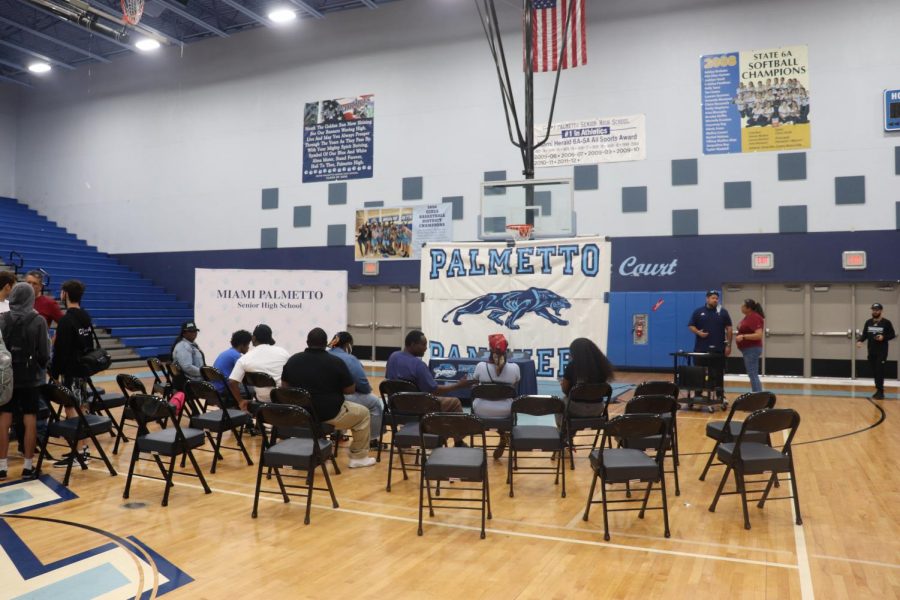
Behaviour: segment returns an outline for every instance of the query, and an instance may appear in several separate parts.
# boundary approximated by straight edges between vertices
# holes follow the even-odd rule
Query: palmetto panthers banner
[[[459,243],[424,246],[421,260],[422,325],[429,342],[431,357],[476,357],[485,351],[489,334],[503,333],[509,341],[511,350],[528,354],[534,361],[538,377],[553,378],[559,377],[568,361],[568,347],[573,338],[588,337],[605,350],[608,327],[608,304],[604,301],[610,285],[611,259],[610,244],[603,238],[576,238],[519,242],[512,246],[501,243]]]

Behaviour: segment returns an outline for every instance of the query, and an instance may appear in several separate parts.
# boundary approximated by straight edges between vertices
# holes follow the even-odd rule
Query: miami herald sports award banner
[[[200,333],[196,341],[204,352],[208,364],[212,364],[218,354],[230,347],[230,339],[233,332],[240,329],[252,331],[258,323],[271,326],[276,344],[293,353],[305,349],[307,332],[314,327],[322,327],[329,336],[347,327],[347,298],[348,284],[347,271],[290,270],[196,269],[194,314]]]
[[[485,351],[489,334],[502,333],[509,340],[511,351],[528,353],[534,361],[538,377],[555,378],[560,377],[569,359],[568,346],[577,337],[588,337],[603,349],[606,345],[609,309],[603,298],[609,290],[611,262],[610,243],[600,237],[517,242],[512,248],[504,243],[460,243],[426,246],[422,252],[420,288],[423,293],[422,325],[429,342],[429,356],[434,357],[475,357]]]
[[[535,150],[535,167],[549,167],[643,160],[646,156],[646,138],[645,115],[637,115],[559,122],[552,125],[548,141]],[[546,133],[546,126],[539,126],[534,129],[536,141],[543,140]]]
[[[791,46],[758,50],[749,50],[702,56],[700,61],[701,75],[704,154],[715,154],[802,149],[811,147],[809,64],[807,46]]]

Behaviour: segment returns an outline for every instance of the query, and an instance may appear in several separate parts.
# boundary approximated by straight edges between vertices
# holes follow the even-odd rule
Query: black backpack
[[[41,368],[35,356],[37,348],[35,341],[29,342],[26,337],[27,326],[36,318],[42,318],[36,312],[23,317],[15,317],[8,313],[3,322],[3,338],[12,357],[13,380],[16,387],[27,387],[33,385],[37,381]]]

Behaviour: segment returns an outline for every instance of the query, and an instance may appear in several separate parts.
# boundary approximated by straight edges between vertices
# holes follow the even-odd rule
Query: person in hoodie
[[[22,473],[23,480],[37,477],[33,463],[36,440],[36,417],[39,407],[39,390],[46,377],[45,370],[50,357],[50,348],[47,322],[34,309],[35,293],[28,283],[17,283],[9,294],[10,312],[0,315],[0,332],[13,358],[13,380],[14,390],[11,400],[0,408],[0,480],[6,479],[8,470],[9,429],[14,411],[24,414],[25,436],[24,452],[25,460]]]

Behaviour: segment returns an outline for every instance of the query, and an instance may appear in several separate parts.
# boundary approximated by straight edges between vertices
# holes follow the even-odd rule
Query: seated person
[[[252,348],[237,360],[230,374],[228,383],[234,398],[238,399],[242,409],[246,410],[249,401],[244,400],[241,394],[240,386],[246,373],[265,373],[274,379],[277,386],[281,378],[284,366],[291,354],[285,349],[275,345],[271,328],[267,325],[261,324],[255,328],[251,337]],[[264,402],[270,402],[269,394],[272,388],[255,388],[257,400]]]
[[[606,383],[613,380],[614,376],[612,364],[598,347],[590,340],[586,338],[577,338],[570,345],[570,359],[565,368],[560,384],[561,390],[565,396],[563,399],[567,406],[569,402],[568,394],[575,385],[585,383]],[[603,405],[599,403],[592,405],[575,404],[568,412],[573,416],[580,417],[591,417],[603,414]],[[561,422],[561,418],[558,414],[556,418],[558,426]]]
[[[330,353],[343,361],[347,366],[355,381],[355,392],[351,394],[345,394],[345,400],[364,406],[370,413],[370,437],[373,445],[377,447],[377,440],[381,431],[383,406],[381,399],[372,393],[372,388],[367,378],[361,362],[352,354],[353,338],[349,332],[343,331],[335,335],[329,344]]]
[[[171,353],[173,362],[181,369],[184,379],[200,381],[204,380],[199,369],[205,365],[205,357],[195,341],[197,337],[199,330],[193,320],[182,323],[181,333],[173,344]],[[175,381],[173,386],[179,390],[184,389],[185,381]]]
[[[281,387],[299,387],[310,393],[317,418],[322,422],[327,423],[338,429],[352,429],[352,439],[349,450],[350,454],[349,468],[357,468],[374,466],[376,458],[368,456],[370,445],[370,413],[363,405],[345,401],[345,395],[355,393],[356,383],[345,362],[325,350],[329,339],[322,328],[313,328],[307,336],[307,349],[290,357],[284,366],[281,378]]]
[[[221,352],[212,365],[228,379],[235,365],[239,359],[249,351],[252,338],[252,334],[245,330],[238,330],[233,333],[230,342],[230,348]],[[220,394],[226,394],[226,385],[222,382],[217,381],[212,382],[214,386]],[[241,397],[248,397],[247,390],[241,384]]]
[[[473,379],[478,382],[488,384],[494,383],[511,385],[515,390],[521,377],[519,366],[513,363],[508,363],[508,342],[502,334],[489,335],[489,345],[490,355],[488,361],[479,362],[474,371]],[[473,398],[472,405],[473,411],[476,416],[487,418],[506,418],[510,416],[513,399],[493,401]],[[494,452],[494,456],[497,460],[502,456],[503,452],[509,441],[509,432],[500,432],[500,442]]]
[[[438,386],[428,366],[421,360],[427,349],[427,339],[423,332],[418,330],[412,330],[406,336],[404,350],[392,352],[387,362],[385,374],[386,379],[400,379],[409,381],[415,384],[420,391],[435,395],[440,403],[440,411],[445,412],[462,412],[462,408],[459,398],[441,396],[476,383],[463,376],[456,384]],[[457,445],[464,445],[461,440],[457,440]]]

